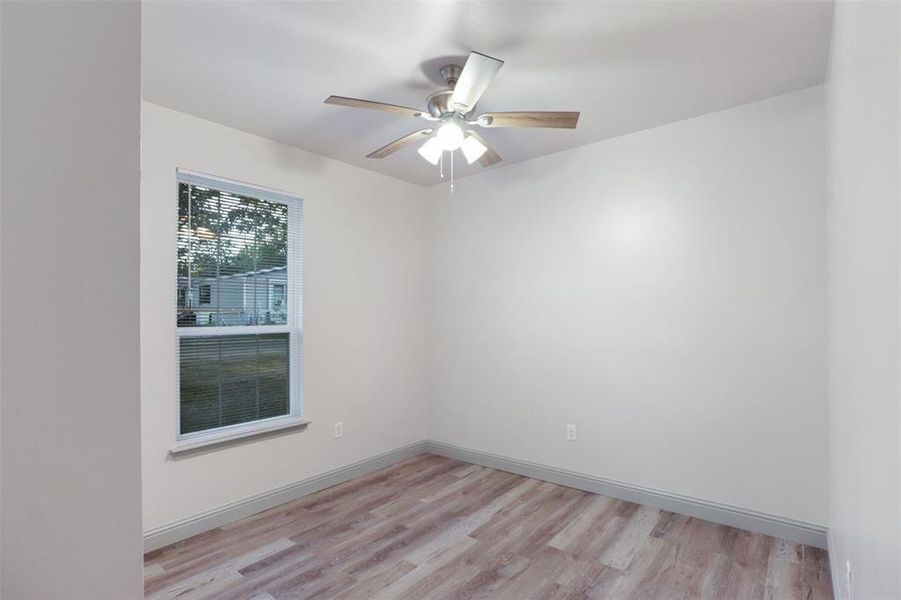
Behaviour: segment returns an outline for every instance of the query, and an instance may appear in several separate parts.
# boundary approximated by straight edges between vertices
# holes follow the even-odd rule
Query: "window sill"
[[[285,430],[297,428],[304,428],[311,423],[308,419],[301,417],[290,417],[249,429],[244,429],[239,431],[225,432],[177,442],[174,447],[170,449],[170,455],[177,456],[198,450],[226,444],[240,440]]]

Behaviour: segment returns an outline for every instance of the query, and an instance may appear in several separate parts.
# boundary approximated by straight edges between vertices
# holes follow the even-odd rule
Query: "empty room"
[[[0,599],[609,599],[901,600],[901,2],[859,0],[469,1],[0,0]]]

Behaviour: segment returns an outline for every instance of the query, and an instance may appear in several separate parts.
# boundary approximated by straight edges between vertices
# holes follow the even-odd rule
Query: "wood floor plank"
[[[460,555],[468,551],[471,546],[477,543],[475,539],[467,537],[455,545],[443,549],[437,554],[418,564],[417,568],[399,580],[394,582],[375,596],[384,600],[403,597],[411,594],[414,589],[422,587],[426,584],[434,584],[437,578],[435,574],[447,565],[455,562]],[[454,569],[447,570],[448,576],[453,576]]]
[[[659,518],[659,510],[650,507],[642,506],[627,523],[621,534],[614,543],[598,558],[602,563],[620,570],[625,570],[631,562],[638,548],[649,536]]]
[[[221,590],[222,586],[211,584],[225,580],[230,583],[242,580],[241,569],[255,563],[264,558],[284,551],[295,545],[288,540],[283,538],[269,544],[253,549],[246,553],[235,558],[215,563],[212,567],[197,571],[190,577],[181,577],[182,571],[176,571],[177,576],[165,572],[159,577],[145,582],[145,595],[151,598],[163,598],[182,597],[189,592],[193,595],[203,597],[214,597],[210,594],[205,594],[204,589],[210,589]]]
[[[828,555],[825,551],[628,502],[436,456],[420,455],[388,468],[299,499],[145,555],[145,592],[148,598],[271,600],[287,598],[353,600],[498,598],[504,600],[600,598],[617,600],[698,599],[831,599]]]
[[[573,541],[586,532],[600,515],[610,507],[611,499],[605,496],[593,496],[588,506],[581,511],[559,532],[553,537],[549,543],[550,546],[564,551]]]
[[[372,598],[383,592],[393,584],[401,579],[417,568],[416,565],[406,560],[402,560],[393,564],[387,569],[382,571],[379,575],[360,580],[354,585],[338,593],[334,596],[335,600],[352,600],[356,598]]]

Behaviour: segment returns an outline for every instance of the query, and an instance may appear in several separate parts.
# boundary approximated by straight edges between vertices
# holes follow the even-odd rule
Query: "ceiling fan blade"
[[[455,107],[459,112],[465,114],[471,111],[492,81],[504,62],[477,52],[471,52],[455,85],[451,100],[451,106]]]
[[[504,127],[530,127],[575,129],[580,115],[580,112],[549,112],[533,111],[531,112],[513,112],[487,113],[479,116],[476,121],[480,126],[489,128]]]
[[[360,108],[384,111],[393,113],[401,116],[416,117],[420,117],[424,116],[423,111],[407,107],[379,102],[359,99],[332,95],[325,100],[326,104],[338,105],[356,108]]]
[[[375,158],[380,159],[390,155],[402,148],[410,144],[423,140],[435,130],[431,129],[424,129],[409,134],[390,143],[382,147],[367,155],[367,158]]]
[[[501,156],[490,146],[487,143],[476,131],[471,130],[467,133],[480,142],[482,145],[486,147],[486,151],[479,159],[480,164],[485,168],[503,160]]]

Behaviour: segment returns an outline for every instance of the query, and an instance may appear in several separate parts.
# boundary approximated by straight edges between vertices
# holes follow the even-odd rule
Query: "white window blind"
[[[236,430],[252,430],[256,427],[270,427],[274,421],[301,416],[302,319],[302,200],[291,196],[233,182],[178,171],[177,264],[177,288],[175,308],[179,369],[179,441],[201,437],[233,434]]]

